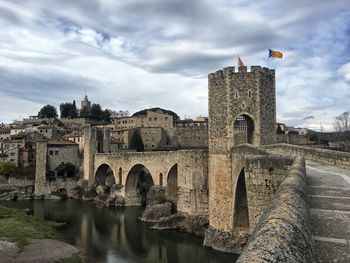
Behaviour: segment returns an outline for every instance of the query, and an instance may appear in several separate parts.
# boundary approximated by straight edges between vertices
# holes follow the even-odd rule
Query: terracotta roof
[[[49,140],[48,140],[47,144],[50,145],[77,145],[79,144],[63,139],[51,139]]]
[[[41,125],[36,128],[41,129],[49,129],[53,128],[53,126],[47,125]]]

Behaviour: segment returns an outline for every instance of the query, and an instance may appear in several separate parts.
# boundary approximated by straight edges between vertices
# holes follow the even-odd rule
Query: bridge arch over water
[[[179,211],[199,213],[207,212],[208,207],[204,200],[207,200],[208,191],[207,184],[208,177],[207,160],[208,156],[206,150],[185,150],[181,151],[151,152],[129,152],[107,153],[98,153],[94,155],[93,170],[93,174],[89,175],[85,172],[84,177],[92,184],[95,180],[95,176],[102,171],[107,171],[106,167],[109,166],[113,173],[116,183],[121,185],[120,195],[124,196],[126,205],[141,205],[144,203],[145,193],[151,185],[163,185],[166,189],[166,193],[170,200],[177,204]]]

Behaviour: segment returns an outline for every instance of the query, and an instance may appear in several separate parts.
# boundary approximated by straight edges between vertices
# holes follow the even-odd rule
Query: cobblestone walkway
[[[345,169],[329,166],[314,162],[307,161],[307,178],[310,201],[310,210],[312,225],[313,236],[316,246],[316,255],[317,262],[327,262],[350,263],[350,171]]]

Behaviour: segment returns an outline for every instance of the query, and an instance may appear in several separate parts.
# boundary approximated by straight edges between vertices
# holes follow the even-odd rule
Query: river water
[[[106,262],[110,263],[119,262],[126,262],[173,263],[178,262],[185,263],[189,262],[194,263],[216,263],[235,262],[236,255],[228,254],[215,251],[202,246],[202,239],[197,238],[185,233],[180,233],[175,231],[155,230],[150,230],[150,225],[140,222],[138,218],[142,212],[142,208],[101,208],[89,203],[76,200],[45,201],[37,200],[32,201],[0,201],[0,205],[15,208],[28,208],[33,210],[35,216],[41,219],[51,220],[68,224],[66,228],[60,231],[66,241],[76,246],[82,251],[81,256],[85,262]]]

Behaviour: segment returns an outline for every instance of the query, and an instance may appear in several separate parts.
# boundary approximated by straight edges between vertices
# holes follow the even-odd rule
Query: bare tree
[[[342,132],[349,131],[350,129],[350,112],[343,112],[342,114],[334,118],[333,126],[336,132]]]
[[[350,150],[350,112],[344,112],[338,116],[334,118],[333,126],[335,131],[336,139],[339,145],[343,145],[344,149],[346,151]]]

